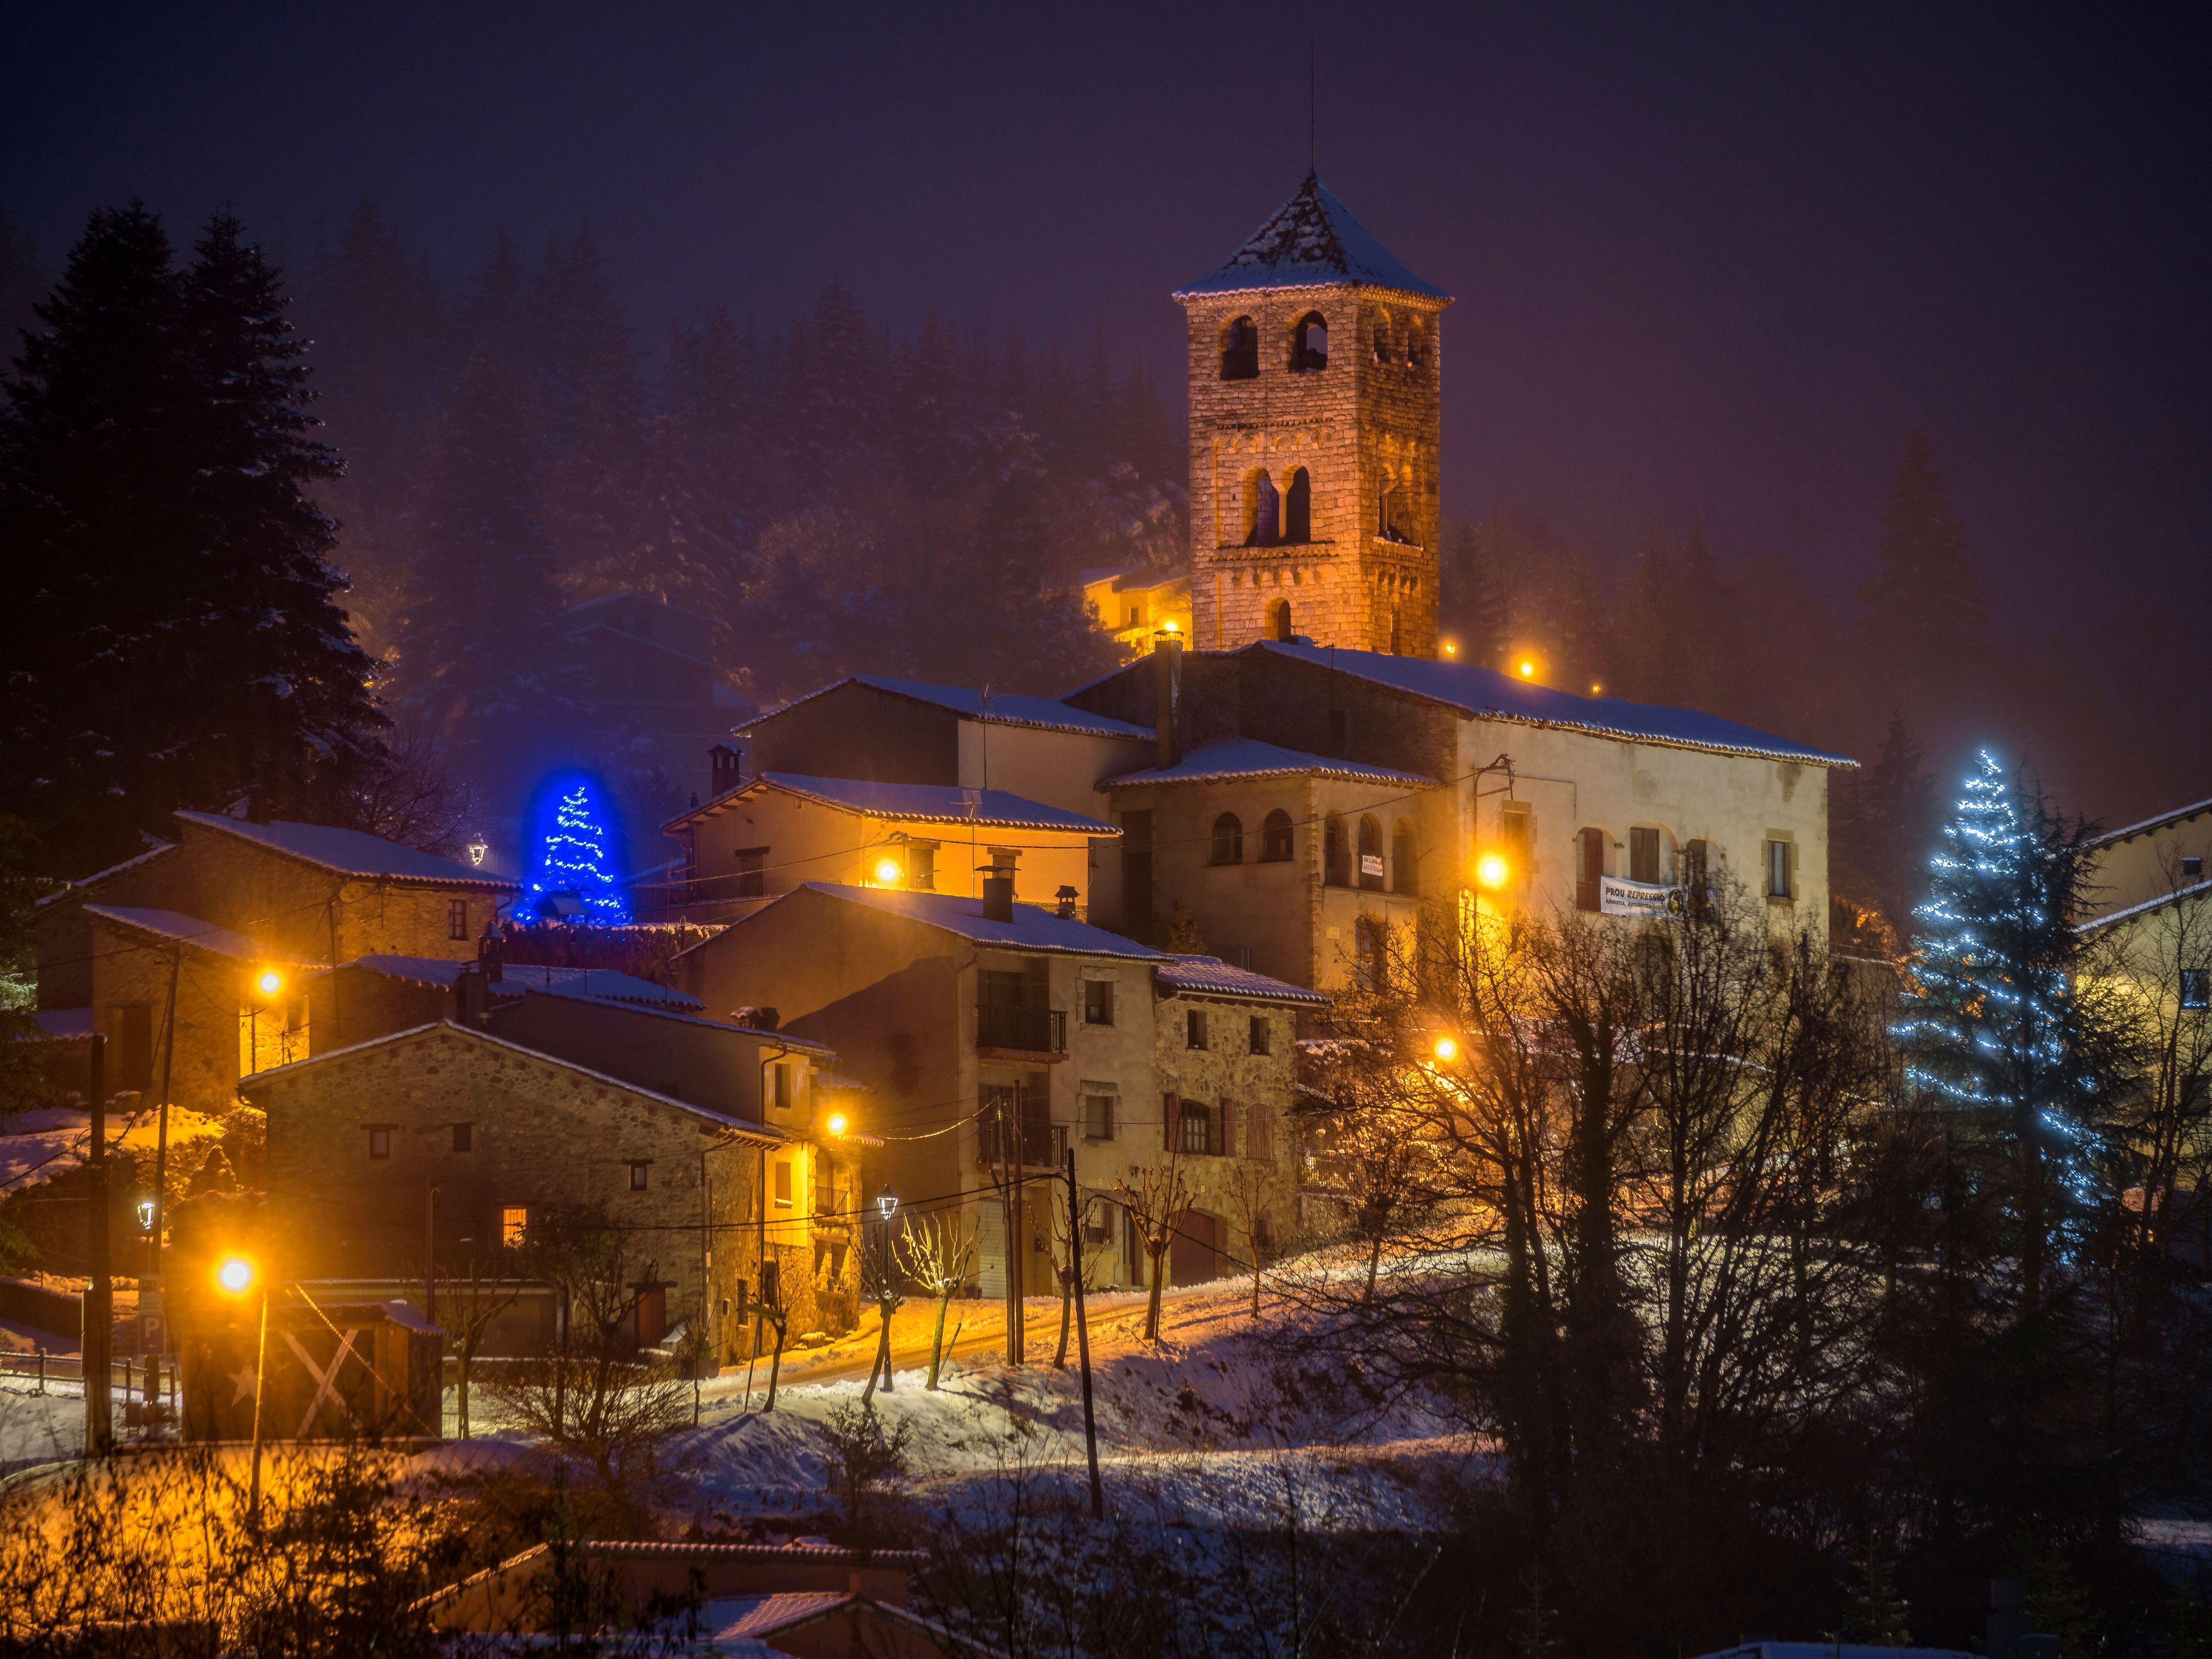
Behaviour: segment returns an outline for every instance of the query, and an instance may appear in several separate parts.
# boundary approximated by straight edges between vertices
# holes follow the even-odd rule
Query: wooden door
[[[1178,1219],[1170,1245],[1169,1261],[1171,1284],[1181,1285],[1206,1282],[1219,1277],[1218,1250],[1219,1237],[1218,1223],[1211,1215],[1188,1209]]]

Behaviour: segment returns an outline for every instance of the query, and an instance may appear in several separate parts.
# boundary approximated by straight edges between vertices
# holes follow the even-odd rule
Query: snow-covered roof
[[[2212,880],[2205,880],[2171,890],[2136,904],[2096,917],[2078,926],[2075,931],[2084,935],[2156,911],[2186,899],[2199,898],[2212,893]]]
[[[1297,751],[1254,739],[1237,738],[1203,745],[1188,754],[1174,768],[1136,769],[1098,781],[1101,789],[1147,784],[1208,782],[1310,774],[1408,788],[1432,788],[1437,781],[1425,775]]]
[[[2207,799],[2153,817],[2100,836],[2082,843],[2087,848],[2099,848],[2109,846],[2183,822],[2212,811],[2212,799]]]
[[[84,914],[169,941],[185,944],[211,953],[255,963],[281,963],[296,966],[321,966],[272,949],[246,935],[185,914],[168,909],[84,905]]]
[[[596,1004],[633,1014],[728,1032],[794,1053],[830,1056],[836,1051],[829,1045],[780,1030],[773,1030],[739,1023],[715,1019],[678,1007],[656,1006],[611,997],[528,987],[526,994],[557,996],[568,1000]],[[503,985],[492,988],[495,992],[507,988]]]
[[[572,617],[582,613],[629,600],[655,609],[672,612],[712,625],[713,619],[700,613],[647,595],[625,590],[567,606],[560,614],[565,617]]]
[[[1051,698],[1000,693],[989,694],[987,713],[984,694],[974,689],[853,675],[763,712],[733,729],[741,732],[848,684],[857,684],[950,709],[965,718],[986,722],[1149,741],[1154,738],[1152,729],[1082,710]]]
[[[1119,836],[1118,826],[1000,790],[964,788],[951,786],[886,783],[769,772],[748,781],[748,787],[762,783],[817,801],[889,820],[972,823],[980,826],[1064,831],[1097,836]]]
[[[46,895],[36,901],[36,908],[43,908],[82,892],[115,876],[146,864],[175,850],[177,843],[155,840],[145,851],[69,884],[57,891]]]
[[[1310,173],[1298,190],[1218,267],[1200,280],[1175,292],[1178,300],[1210,295],[1269,289],[1302,289],[1355,283],[1448,301],[1449,295],[1418,277],[1388,252],[1315,174]]]
[[[810,893],[898,915],[945,931],[985,947],[1114,957],[1149,962],[1169,961],[1164,954],[1118,934],[1027,904],[1016,904],[1013,921],[1004,923],[985,917],[981,898],[811,882],[802,884],[732,927],[736,932]]]
[[[1856,768],[1857,763],[1848,757],[1783,738],[1699,711],[1587,696],[1529,684],[1500,672],[1473,665],[1263,640],[1247,649],[1274,653],[1388,686],[1453,707],[1474,717],[1585,732],[1594,735],[1839,768]]]
[[[448,1020],[440,1020],[369,1039],[241,1078],[237,1085],[240,1094],[249,1098],[274,1080],[292,1079],[314,1069],[347,1061],[374,1050],[422,1038],[448,1034],[472,1042],[485,1043],[598,1084],[679,1110],[745,1137],[775,1143],[790,1139],[781,1130],[738,1119],[575,1063],[556,1055]]]
[[[1193,994],[1328,1006],[1332,1001],[1327,995],[1227,963],[1218,957],[1200,955],[1174,957],[1154,969],[1158,981],[1177,990]]]
[[[573,640],[580,640],[589,635],[604,634],[616,639],[667,655],[690,665],[712,670],[711,662],[661,641],[631,633],[611,623],[596,621],[573,629],[569,636]]]
[[[703,1002],[690,994],[612,969],[504,963],[501,980],[492,990],[518,994],[523,989],[691,1011],[703,1009]],[[384,977],[450,988],[462,969],[474,965],[474,958],[464,960],[370,953],[344,964]]]
[[[366,878],[449,885],[460,884],[513,893],[520,891],[520,884],[489,875],[465,865],[361,832],[331,826],[278,821],[262,823],[210,813],[181,811],[173,815],[179,821],[237,836],[283,854],[337,873]]]

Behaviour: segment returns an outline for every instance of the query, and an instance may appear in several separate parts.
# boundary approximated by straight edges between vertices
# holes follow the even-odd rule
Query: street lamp
[[[283,982],[282,975],[276,969],[270,968],[264,970],[256,981],[257,988],[264,996],[274,997],[282,990]]]
[[[1449,1063],[1457,1057],[1459,1048],[1455,1040],[1449,1036],[1437,1037],[1433,1046],[1434,1055],[1439,1061]]]
[[[896,859],[887,856],[879,860],[874,866],[877,885],[887,887],[897,886],[903,874],[903,868]]]
[[[243,1255],[232,1255],[222,1261],[216,1279],[220,1288],[235,1297],[259,1286],[258,1328],[255,1374],[249,1510],[250,1524],[258,1534],[260,1524],[261,1462],[268,1306],[268,1287],[253,1261]]]
[[[848,1126],[848,1121],[845,1114],[840,1112],[831,1114],[828,1119],[826,1126],[829,1133],[834,1136],[841,1136],[845,1133]]]
[[[1476,875],[1479,884],[1485,888],[1495,890],[1504,886],[1511,876],[1510,862],[1504,854],[1492,850],[1480,854],[1476,862]]]
[[[881,1219],[887,1224],[891,1221],[898,1206],[899,1200],[894,1192],[887,1185],[878,1196],[876,1201]]]
[[[151,1196],[141,1198],[135,1208],[142,1231],[149,1232],[153,1230],[155,1211],[155,1201]]]

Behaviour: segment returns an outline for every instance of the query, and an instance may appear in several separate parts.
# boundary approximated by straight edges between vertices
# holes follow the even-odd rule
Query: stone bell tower
[[[1385,250],[1313,174],[1294,196],[1216,271],[1175,294],[1188,318],[1194,647],[1232,649],[1261,639],[1306,638],[1319,645],[1431,658],[1437,655],[1440,316],[1451,297],[1415,276]]]

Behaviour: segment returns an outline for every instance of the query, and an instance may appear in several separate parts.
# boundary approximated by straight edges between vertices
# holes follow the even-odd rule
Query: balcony
[[[1051,1009],[981,1005],[978,1005],[976,1044],[979,1054],[1030,1058],[1042,1056],[1063,1057],[1066,1051],[1066,1017],[1063,1012]]]
[[[1001,1160],[1018,1160],[1024,1170],[1062,1170],[1068,1144],[1068,1126],[1051,1122],[1045,1114],[1049,1109],[1041,1102],[1031,1102],[1018,1117],[1000,1105],[987,1103],[979,1121],[976,1167],[993,1170],[1002,1167]]]

